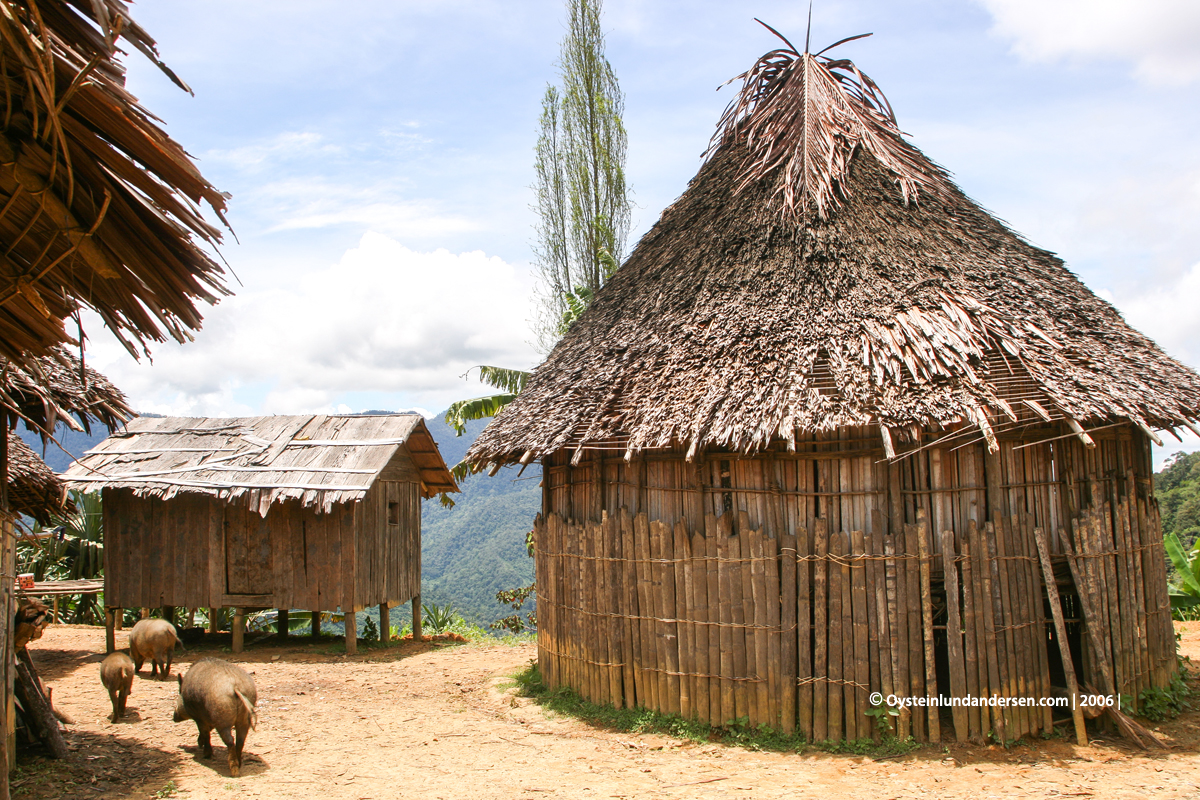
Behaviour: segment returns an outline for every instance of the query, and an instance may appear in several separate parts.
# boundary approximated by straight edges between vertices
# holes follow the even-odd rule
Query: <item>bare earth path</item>
[[[29,647],[45,681],[53,687],[56,703],[76,719],[66,735],[74,751],[69,762],[52,762],[23,752],[13,792],[17,798],[302,798],[306,800],[377,798],[743,798],[830,799],[1070,797],[1123,798],[1200,798],[1200,712],[1193,711],[1159,728],[1176,746],[1166,754],[1145,755],[1112,740],[1081,749],[1058,739],[1015,747],[928,747],[899,759],[874,761],[870,757],[765,753],[598,729],[570,719],[553,718],[501,686],[534,657],[534,647],[405,645],[349,657],[325,654],[327,648],[299,638],[287,646],[255,644],[238,657],[210,648],[176,652],[179,669],[206,655],[235,660],[255,675],[260,701],[259,730],[250,732],[241,779],[231,779],[217,736],[214,760],[199,758],[194,723],[171,723],[177,684],[149,679],[148,666],[135,682],[127,716],[115,725],[106,720],[111,708],[98,677],[103,629],[56,625]],[[1184,635],[1183,652],[1200,661],[1200,623],[1192,623]]]

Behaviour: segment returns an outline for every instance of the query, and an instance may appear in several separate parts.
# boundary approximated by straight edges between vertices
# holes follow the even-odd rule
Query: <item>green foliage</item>
[[[878,756],[904,754],[920,747],[910,738],[904,741],[884,736],[878,744],[869,739],[850,741],[809,743],[799,733],[788,734],[766,725],[750,726],[745,718],[725,725],[712,726],[701,722],[642,708],[622,709],[588,702],[571,690],[563,687],[551,689],[544,684],[537,663],[531,662],[529,667],[512,677],[520,696],[533,698],[539,705],[555,713],[574,717],[594,725],[632,733],[658,733],[698,742],[717,742],[752,750],[784,752],[802,752],[810,750]]]
[[[564,320],[569,312],[569,296],[581,301],[580,286],[593,295],[613,272],[623,253],[629,226],[631,203],[624,173],[627,139],[622,120],[624,98],[606,55],[601,20],[602,0],[565,0],[569,27],[560,49],[561,87],[548,86],[543,98],[539,137],[534,151],[538,218],[536,252],[540,279],[540,313],[536,328],[541,346],[548,351],[562,334]]]
[[[1181,620],[1200,618],[1200,543],[1200,453],[1176,453],[1155,476],[1155,494],[1158,500],[1164,537],[1164,544],[1172,569],[1172,577],[1169,591],[1174,619]]]
[[[380,641],[380,631],[374,620],[369,616],[364,620],[363,630],[361,637],[364,642],[369,643]]]
[[[1174,533],[1186,549],[1190,549],[1200,535],[1200,452],[1190,453],[1177,453],[1166,464],[1163,470],[1155,475],[1155,492],[1159,505],[1164,533]]]
[[[449,632],[454,625],[463,618],[459,615],[449,603],[442,606],[431,603],[424,603],[422,607],[422,625],[425,633],[434,635]]]
[[[1148,687],[1139,694],[1139,715],[1153,722],[1158,722],[1176,717],[1192,707],[1188,700],[1195,692],[1186,684],[1187,675],[1182,668],[1174,675],[1168,687]]]
[[[1164,535],[1164,547],[1178,578],[1169,585],[1169,595],[1172,608],[1178,610],[1191,608],[1200,604],[1200,542],[1194,544],[1190,550],[1186,551],[1175,532]]]
[[[515,469],[506,469],[493,478],[481,473],[462,482],[455,509],[446,509],[433,500],[424,502],[422,514],[422,600],[434,604],[452,603],[466,619],[486,626],[509,613],[496,603],[496,593],[517,586],[525,586],[533,581],[533,562],[527,555],[525,539],[534,518],[541,508],[540,467],[531,464],[522,480],[514,481]]]
[[[536,629],[537,622],[535,613],[531,611],[523,616],[519,613],[506,616],[492,623],[490,627],[494,630],[505,630],[515,634],[520,634],[528,630]],[[521,611],[526,601],[536,590],[536,583],[531,583],[526,586],[513,589],[508,589],[497,592],[496,601],[503,605],[507,605],[513,610],[517,612]]]
[[[36,581],[95,579],[103,578],[104,562],[103,515],[100,492],[86,493],[72,490],[69,495],[76,509],[73,513],[54,516],[47,527],[34,523],[30,531],[32,536],[19,538],[16,549],[18,573],[33,573]],[[104,620],[97,595],[64,596],[60,601],[60,612],[66,621],[75,624],[98,624]]]

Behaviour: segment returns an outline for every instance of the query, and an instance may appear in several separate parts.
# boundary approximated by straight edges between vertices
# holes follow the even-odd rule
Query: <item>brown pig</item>
[[[110,721],[114,723],[125,713],[126,701],[131,691],[135,670],[134,661],[123,652],[118,651],[110,654],[101,662],[100,673],[102,683],[108,691],[112,705],[113,711]]]
[[[202,749],[205,758],[212,758],[213,754],[210,738],[211,730],[216,729],[227,749],[230,772],[233,777],[239,777],[243,749],[248,729],[256,728],[257,718],[256,705],[257,701],[256,688],[252,677],[238,666],[217,659],[203,659],[193,664],[186,674],[178,676],[180,694],[174,714],[174,722],[194,719],[198,728],[198,747]]]
[[[171,666],[174,647],[180,642],[174,625],[167,620],[146,618],[138,621],[131,630],[129,637],[130,653],[135,663],[135,668],[138,673],[147,659],[152,660],[152,677],[157,676],[164,681],[168,678]]]

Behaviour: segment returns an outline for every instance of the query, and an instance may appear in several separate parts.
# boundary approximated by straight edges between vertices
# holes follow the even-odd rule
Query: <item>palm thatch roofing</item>
[[[92,421],[98,421],[111,432],[135,416],[122,392],[98,371],[84,365],[79,358],[64,347],[53,347],[47,356],[25,358],[24,362],[16,363],[0,358],[0,403],[15,416],[23,419],[31,429],[39,429],[44,437],[52,435],[59,421],[73,429],[90,433]]]
[[[628,456],[649,448],[722,448],[749,453],[802,434],[858,425],[878,425],[886,450],[924,430],[969,425],[994,451],[996,430],[1040,420],[1062,420],[1079,429],[1086,423],[1128,421],[1144,428],[1194,427],[1200,412],[1200,377],[1127,324],[1114,307],[1088,290],[1057,256],[1030,244],[963,194],[940,168],[902,138],[883,94],[851,64],[787,47],[767,54],[745,75],[743,88],[727,110],[704,165],[534,374],[525,390],[482,432],[465,457],[475,465],[530,461],[565,448],[617,447]]]
[[[30,516],[43,525],[50,524],[55,514],[70,510],[66,487],[56,474],[44,463],[22,439],[11,435],[7,438],[8,496],[10,511]]]
[[[62,474],[69,486],[85,489],[131,488],[137,496],[169,499],[178,494],[198,494],[245,505],[265,516],[273,504],[296,499],[306,506],[328,514],[335,504],[360,501],[399,451],[404,450],[416,465],[423,498],[459,490],[421,416],[412,414],[339,416],[309,415],[238,418],[137,418],[125,430],[106,439]]]
[[[64,322],[82,307],[94,309],[134,356],[151,341],[186,340],[202,321],[196,306],[227,294],[222,268],[200,248],[220,241],[221,231],[203,218],[199,203],[205,203],[220,218],[227,198],[204,179],[185,152],[125,88],[119,45],[128,45],[146,55],[177,85],[190,91],[158,58],[154,40],[131,19],[127,5],[117,0],[0,0],[0,76],[4,90],[0,103],[0,244],[0,356],[16,362],[48,353],[49,347],[74,341]]]

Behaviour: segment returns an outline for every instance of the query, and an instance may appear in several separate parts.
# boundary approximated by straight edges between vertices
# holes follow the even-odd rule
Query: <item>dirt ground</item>
[[[177,683],[152,680],[147,666],[134,685],[126,717],[111,725],[109,700],[97,677],[104,646],[102,628],[55,626],[29,648],[43,679],[54,688],[55,703],[77,721],[66,729],[72,758],[60,763],[23,751],[12,789],[15,798],[331,798],[436,798],[462,800],[477,798],[870,798],[999,798],[1022,797],[1200,798],[1200,710],[1155,728],[1174,745],[1167,753],[1144,754],[1117,740],[1096,741],[1084,749],[1059,739],[1012,747],[926,747],[900,758],[770,753],[599,729],[571,719],[551,717],[504,685],[536,655],[533,646],[408,644],[346,656],[329,653],[330,645],[298,638],[286,644],[253,643],[237,658],[216,644],[176,652],[176,665],[183,670],[196,658],[214,656],[236,661],[255,676],[259,699],[259,727],[249,735],[241,778],[230,778],[223,748],[214,733],[215,759],[205,761],[197,751],[195,724],[171,722]],[[1184,626],[1183,653],[1200,662],[1200,622]]]

